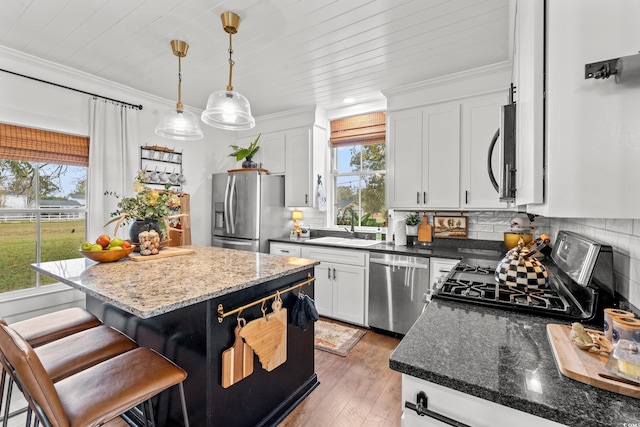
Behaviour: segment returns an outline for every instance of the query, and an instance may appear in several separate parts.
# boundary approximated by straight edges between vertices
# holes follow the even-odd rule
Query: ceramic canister
[[[636,343],[640,343],[640,319],[632,317],[613,317],[612,340],[614,345],[621,339],[632,341]]]
[[[614,308],[605,308],[604,311],[604,332],[605,338],[612,342],[612,334],[613,318],[618,317],[624,317],[633,318],[634,314],[627,311]]]

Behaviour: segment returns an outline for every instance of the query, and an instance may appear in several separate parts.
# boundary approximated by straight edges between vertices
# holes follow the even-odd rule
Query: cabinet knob
[[[423,204],[425,204],[426,206],[427,202],[427,192],[423,192]]]
[[[420,193],[418,190],[416,200],[416,204],[418,204],[419,206],[420,202]]]

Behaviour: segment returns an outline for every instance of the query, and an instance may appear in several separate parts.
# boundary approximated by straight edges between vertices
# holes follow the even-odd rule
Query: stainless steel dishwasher
[[[370,327],[401,334],[405,334],[421,314],[428,301],[430,289],[429,258],[390,254],[375,253],[371,252],[369,263],[369,303],[368,322]]]

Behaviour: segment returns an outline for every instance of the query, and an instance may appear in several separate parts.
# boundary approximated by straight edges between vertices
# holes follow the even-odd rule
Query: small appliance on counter
[[[508,250],[516,247],[522,238],[524,244],[526,245],[533,241],[535,233],[538,228],[538,224],[534,217],[524,216],[520,216],[512,219],[509,230],[504,233],[504,243]]]

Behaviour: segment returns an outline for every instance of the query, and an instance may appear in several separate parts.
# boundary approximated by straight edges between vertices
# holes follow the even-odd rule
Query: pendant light
[[[229,80],[226,90],[215,92],[209,96],[206,108],[201,115],[201,119],[207,124],[214,127],[230,130],[244,130],[253,128],[255,125],[255,120],[251,114],[250,106],[248,100],[241,94],[233,90],[232,81],[232,71],[235,63],[232,59],[233,50],[232,47],[232,35],[236,33],[240,22],[240,18],[237,14],[230,12],[224,12],[221,16],[222,23],[224,31],[229,34]]]
[[[203,133],[199,125],[196,115],[190,112],[185,110],[181,100],[181,82],[182,78],[181,71],[181,58],[186,56],[189,46],[186,42],[178,40],[172,40],[171,45],[173,53],[178,57],[178,101],[176,105],[176,109],[163,113],[159,123],[154,130],[156,134],[163,137],[179,140],[197,140],[203,138]]]

